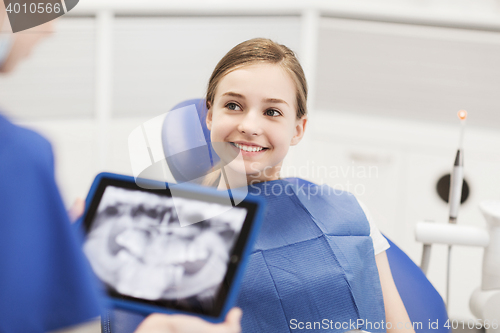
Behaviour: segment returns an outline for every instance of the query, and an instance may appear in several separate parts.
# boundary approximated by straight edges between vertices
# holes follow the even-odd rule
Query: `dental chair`
[[[178,104],[171,110],[177,110],[183,108],[183,112],[173,112],[167,113],[161,132],[164,153],[168,167],[172,175],[178,183],[202,179],[203,175],[218,162],[219,158],[211,148],[210,132],[206,126],[205,120],[207,112],[204,99],[191,99]],[[450,329],[443,326],[448,319],[445,305],[442,298],[418,266],[400,249],[389,239],[390,248],[386,251],[394,280],[396,285],[416,332],[451,333]],[[115,310],[111,325],[107,325],[113,333],[131,333],[145,316],[130,313],[120,310]],[[438,327],[429,327],[429,323],[434,323],[438,320]],[[414,323],[423,323],[418,328]]]
[[[207,148],[207,143],[210,144],[210,132],[206,126],[205,120],[207,112],[204,99],[193,99],[178,104],[172,110],[183,108],[190,108],[189,112],[179,113],[175,121],[170,120],[163,123],[162,136],[163,147],[169,169],[177,182],[185,182],[200,177],[215,164],[220,160],[213,150]],[[449,329],[442,326],[448,319],[444,303],[440,295],[425,276],[420,268],[402,251],[392,241],[388,240],[391,247],[386,251],[389,261],[394,280],[412,322],[422,322],[423,329],[416,329],[417,332],[431,331],[435,333],[449,333]],[[431,323],[439,321],[439,329],[429,329],[429,319]],[[179,154],[180,149],[186,153]]]

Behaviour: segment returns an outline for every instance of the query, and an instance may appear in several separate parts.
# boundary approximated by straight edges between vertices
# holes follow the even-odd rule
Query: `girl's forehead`
[[[280,99],[284,100],[288,103],[293,103],[295,99],[296,89],[295,84],[290,75],[280,66],[276,64],[263,63],[261,64],[254,64],[241,67],[230,72],[223,77],[219,83],[216,92],[216,97],[221,97],[231,93],[235,93],[243,96],[247,98],[255,97],[256,98],[260,97],[264,99]]]

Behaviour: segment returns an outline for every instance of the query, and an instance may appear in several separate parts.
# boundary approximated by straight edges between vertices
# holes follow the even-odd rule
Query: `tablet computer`
[[[95,179],[88,196],[82,224],[85,234],[83,248],[93,270],[104,286],[111,302],[114,306],[143,313],[160,312],[172,313],[177,312],[199,316],[213,322],[222,321],[229,310],[234,304],[246,262],[262,220],[263,203],[259,198],[251,196],[228,200],[228,192],[195,185],[169,184],[162,183],[164,189],[146,189],[138,186],[134,178],[110,173],[101,173]]]

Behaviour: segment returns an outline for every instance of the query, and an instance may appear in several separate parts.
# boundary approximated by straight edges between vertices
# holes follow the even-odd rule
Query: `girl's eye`
[[[231,103],[226,104],[226,108],[230,109],[228,110],[233,110],[237,111],[241,110],[239,106],[235,103],[229,102]]]
[[[267,110],[266,110],[264,114],[268,116],[275,117],[280,115],[282,114],[278,111],[273,109],[269,109]]]

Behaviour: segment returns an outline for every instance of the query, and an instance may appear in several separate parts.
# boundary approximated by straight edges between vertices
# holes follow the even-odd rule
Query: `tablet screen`
[[[87,232],[84,250],[96,275],[103,281],[112,297],[196,313],[215,315],[220,308],[225,289],[223,284],[228,283],[228,267],[234,256],[236,243],[248,214],[248,209],[241,207],[229,207],[221,203],[178,197],[172,198],[168,191],[151,191],[108,185],[101,189],[102,195],[85,221]],[[199,222],[182,226],[178,219],[181,214]]]

